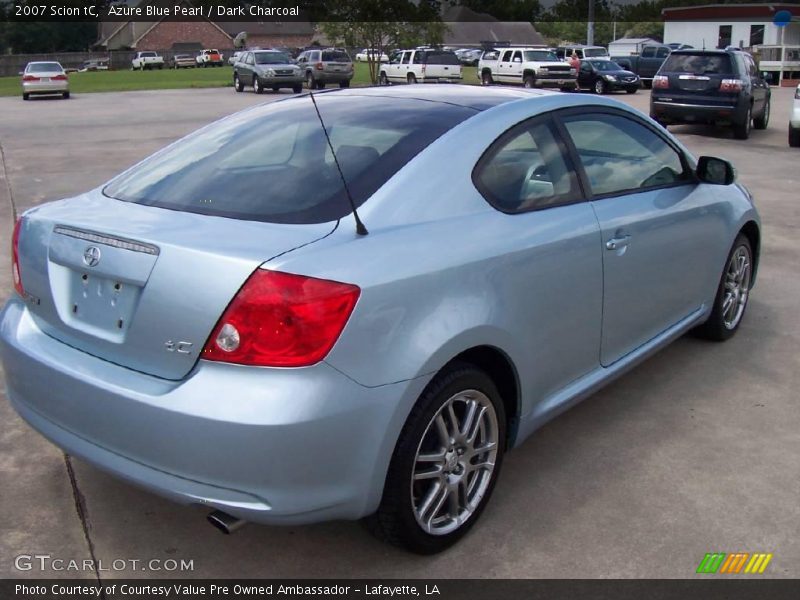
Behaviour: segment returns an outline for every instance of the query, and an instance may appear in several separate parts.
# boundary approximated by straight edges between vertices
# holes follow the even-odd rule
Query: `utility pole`
[[[594,32],[595,4],[595,0],[588,0],[589,5],[588,10],[587,33],[587,45],[594,45]]]

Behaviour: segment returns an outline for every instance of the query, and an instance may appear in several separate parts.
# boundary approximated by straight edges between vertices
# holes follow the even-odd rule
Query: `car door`
[[[401,56],[398,64],[396,64],[393,70],[393,79],[396,81],[406,81],[407,75],[412,57],[413,52],[409,51],[405,51]]]
[[[250,85],[254,85],[256,77],[255,64],[255,60],[253,52],[247,52],[244,62],[244,67],[246,71],[246,75],[247,79],[242,80],[244,81],[248,81]]]
[[[498,71],[497,78],[500,82],[507,83],[511,82],[510,72],[511,68],[513,52],[512,50],[505,50],[500,55],[498,62]]]
[[[629,113],[614,109],[586,108],[563,112],[560,117],[576,155],[585,189],[591,194],[591,203],[601,228],[604,282],[601,363],[608,366],[687,317],[699,315],[717,281],[722,260],[713,249],[726,245],[725,209],[709,185],[698,183],[684,154],[655,128]]]
[[[769,93],[769,86],[761,76],[753,60],[750,56],[743,54],[742,56],[748,76],[751,81],[753,98],[754,103],[753,110],[754,115],[761,115],[765,107]]]
[[[578,74],[578,86],[586,88],[592,88],[594,84],[594,73],[593,68],[590,63],[586,62],[582,62],[579,69]]]
[[[591,206],[584,198],[574,164],[550,115],[522,122],[501,135],[485,152],[473,171],[473,182],[485,199],[503,215],[488,220],[485,226],[494,229],[494,236],[505,248],[502,266],[486,272],[503,299],[497,315],[523,344],[524,352],[518,364],[526,395],[540,401],[539,409],[545,410],[547,403],[543,401],[598,367],[602,317],[602,261],[599,226]]]

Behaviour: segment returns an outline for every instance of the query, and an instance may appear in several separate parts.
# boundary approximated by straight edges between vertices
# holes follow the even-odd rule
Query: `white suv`
[[[540,87],[558,88],[564,91],[574,90],[576,86],[577,71],[567,63],[560,61],[551,50],[538,48],[514,47],[497,49],[485,52],[478,63],[478,75],[483,85],[489,85],[493,83],[520,84],[527,88]]]
[[[788,140],[791,147],[800,147],[800,85],[798,85],[795,92],[792,111],[790,116]]]

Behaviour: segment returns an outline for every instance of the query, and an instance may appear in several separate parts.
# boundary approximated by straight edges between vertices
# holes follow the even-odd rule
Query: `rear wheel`
[[[488,71],[484,71],[481,76],[481,84],[485,86],[487,86],[492,85],[493,81],[493,79],[490,72]]]
[[[593,87],[595,93],[599,95],[603,95],[606,91],[606,87],[604,81],[601,79],[597,79]]]
[[[70,97],[70,92],[68,91],[64,92],[62,94],[63,99],[69,99]]]
[[[23,93],[22,96],[24,101],[28,101],[30,98],[30,94],[28,93]],[[790,133],[790,139],[791,137],[791,131]]]
[[[740,233],[737,237],[729,254],[721,280],[719,284],[712,312],[707,322],[697,328],[696,332],[701,336],[716,341],[725,341],[736,333],[746,310],[754,266],[752,249],[748,238]]]
[[[800,147],[800,128],[794,128],[790,127],[788,134],[788,142],[790,147]]]
[[[280,90],[279,86],[274,86],[271,88],[273,92],[279,92]]]
[[[764,109],[761,115],[753,120],[753,124],[754,128],[761,130],[766,129],[768,125],[769,121],[770,113],[770,101],[769,98],[766,102]]]
[[[506,423],[503,402],[493,381],[481,370],[468,363],[453,363],[437,375],[423,393],[412,410],[399,437],[390,465],[380,506],[375,514],[367,519],[368,527],[380,538],[421,554],[432,554],[443,550],[455,543],[473,526],[488,502],[499,473],[505,448]]]
[[[738,139],[748,139],[750,134],[752,121],[752,109],[748,108],[747,112],[743,121],[739,123],[734,123],[733,126],[734,137]]]
[[[407,77],[407,83],[410,84],[415,84],[417,83],[417,79],[414,73],[409,73]]]
[[[340,81],[339,86],[341,88],[349,88],[350,86],[350,80]]]

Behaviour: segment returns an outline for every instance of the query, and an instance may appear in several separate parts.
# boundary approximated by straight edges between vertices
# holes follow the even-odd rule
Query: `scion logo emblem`
[[[83,256],[83,260],[86,265],[90,267],[96,266],[100,261],[101,253],[99,248],[95,246],[88,246],[84,252]]]

